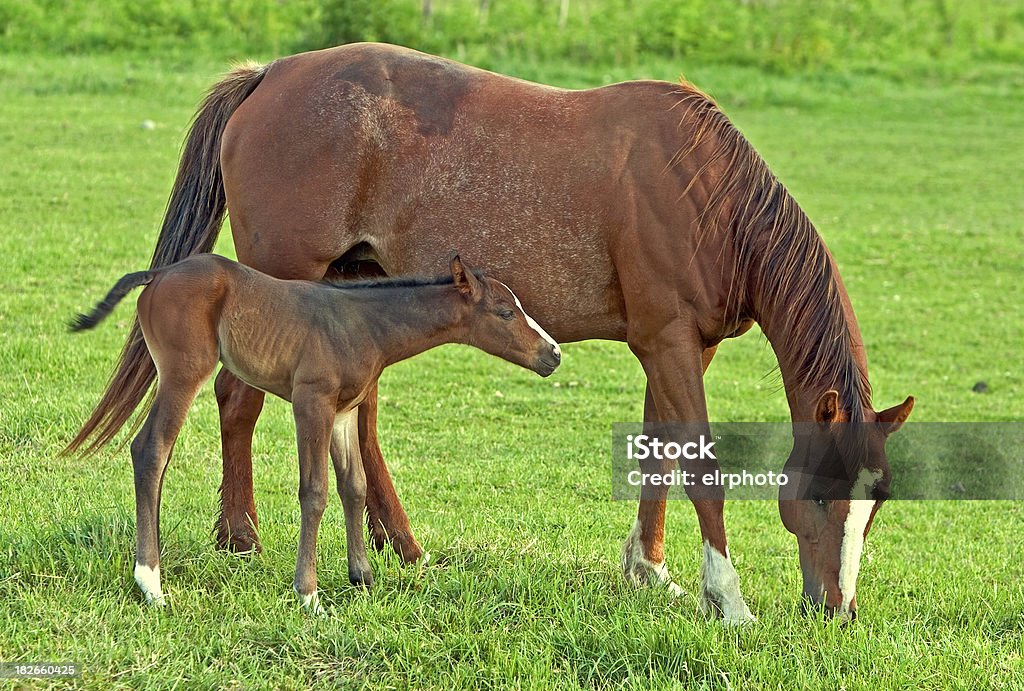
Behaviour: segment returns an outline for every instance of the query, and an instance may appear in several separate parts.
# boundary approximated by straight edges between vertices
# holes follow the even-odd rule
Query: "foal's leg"
[[[252,443],[255,426],[263,407],[266,394],[245,384],[223,367],[215,384],[219,410],[222,442],[222,482],[220,488],[221,511],[215,525],[217,546],[238,552],[261,551],[258,536],[258,521],[254,498],[252,464]],[[263,233],[267,238],[278,242],[265,241],[256,245],[252,236],[260,234],[247,226],[245,214],[230,204],[232,223],[232,233],[238,261],[270,275],[283,279],[318,280],[324,276],[328,264],[314,261],[305,254],[309,251],[282,227]]]
[[[653,336],[630,344],[641,360],[648,377],[648,401],[656,411],[656,419],[663,422],[690,422],[707,424],[707,415],[702,376],[714,353],[705,351],[694,328],[678,320]],[[702,607],[707,611],[721,613],[726,623],[736,624],[754,620],[740,593],[738,577],[729,559],[724,521],[724,489],[687,486],[687,491],[696,510],[703,540],[704,556],[702,567]],[[658,580],[664,560],[663,544],[665,504],[668,488],[652,487],[642,494],[637,520],[626,546],[652,565]],[[708,459],[687,467],[700,477],[719,468],[717,461]],[[639,562],[635,557],[629,564],[624,557],[627,577],[632,577],[628,566]],[[645,409],[645,420],[653,413],[649,404]],[[669,580],[665,570],[664,580]]]
[[[264,393],[241,382],[226,369],[222,369],[215,382],[220,415],[223,461],[220,493],[221,511],[215,526],[218,547],[240,552],[259,551],[258,522],[254,499],[252,465],[252,442],[255,426],[263,407]],[[359,408],[360,441],[367,485],[367,518],[374,546],[379,549],[390,543],[395,552],[407,563],[418,561],[423,552],[413,535],[406,513],[397,495],[383,458],[376,434],[377,390],[375,386]],[[295,254],[302,251],[302,245],[283,246],[266,242],[256,247],[252,243],[239,214],[233,221],[233,233],[238,261],[278,278],[316,280],[324,276],[328,266]],[[280,228],[265,236],[291,242],[300,234],[283,232]]]
[[[367,556],[363,533],[363,516],[366,504],[366,480],[360,455],[358,433],[358,411],[354,409],[336,416],[331,446],[331,455],[335,470],[338,493],[343,503],[346,529],[348,571],[350,582],[354,585],[371,586],[373,581],[372,571]]]
[[[178,434],[191,404],[209,373],[204,377],[190,378],[161,377],[153,406],[141,430],[131,444],[136,498],[136,561],[134,571],[135,580],[149,604],[161,606],[165,603],[160,580],[159,510],[163,477]]]
[[[299,496],[301,515],[301,523],[294,586],[303,606],[315,613],[321,612],[317,588],[316,565],[316,543],[319,526],[326,504],[328,485],[327,465],[334,421],[336,398],[322,392],[301,390],[293,393],[293,413],[295,418],[299,460]]]

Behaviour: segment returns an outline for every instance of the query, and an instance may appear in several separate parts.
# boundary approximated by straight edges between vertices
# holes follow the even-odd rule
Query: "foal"
[[[157,392],[145,423],[131,444],[136,494],[136,581],[149,604],[164,604],[159,565],[159,509],[162,478],[178,434],[196,394],[213,373],[218,360],[242,381],[292,402],[298,444],[301,523],[294,587],[304,607],[319,611],[316,578],[316,538],[328,491],[327,457],[332,457],[345,518],[349,578],[353,584],[372,585],[372,574],[365,550],[362,525],[366,488],[357,432],[357,409],[385,367],[444,343],[466,343],[546,377],[560,364],[560,346],[526,314],[515,295],[500,281],[476,275],[454,254],[450,261],[450,277],[423,280],[399,279],[372,283],[334,284],[279,280],[222,257],[203,253],[161,269],[127,274],[88,315],[79,315],[70,327],[75,331],[94,328],[135,287],[146,285],[138,300],[138,316],[145,342],[157,370]]]

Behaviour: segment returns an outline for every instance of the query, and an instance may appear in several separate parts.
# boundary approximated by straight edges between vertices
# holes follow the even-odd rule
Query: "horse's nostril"
[[[556,362],[560,362],[561,356],[561,352],[559,346],[554,346],[552,350],[552,354]]]

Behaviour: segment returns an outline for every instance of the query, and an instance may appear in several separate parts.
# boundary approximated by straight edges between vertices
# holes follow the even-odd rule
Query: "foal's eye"
[[[515,319],[515,313],[510,309],[504,309],[498,313],[501,318],[508,321]]]
[[[828,505],[828,500],[827,500],[823,498],[818,498],[813,500],[815,501],[815,502],[819,507],[824,508]]]

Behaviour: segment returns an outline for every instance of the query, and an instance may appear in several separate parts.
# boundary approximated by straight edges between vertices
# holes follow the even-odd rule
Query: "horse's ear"
[[[463,263],[458,254],[453,252],[450,259],[450,268],[453,281],[456,287],[462,295],[470,299],[479,299],[481,289],[479,281],[469,268]]]
[[[814,421],[821,425],[829,425],[837,421],[839,417],[839,393],[835,390],[828,390],[819,399],[816,405],[814,416]]]
[[[884,432],[887,436],[897,431],[907,419],[913,408],[915,400],[912,396],[908,396],[904,402],[898,405],[877,413],[878,422],[882,424]]]

